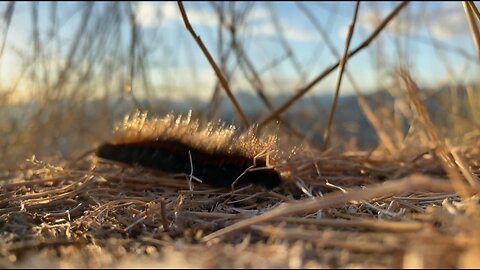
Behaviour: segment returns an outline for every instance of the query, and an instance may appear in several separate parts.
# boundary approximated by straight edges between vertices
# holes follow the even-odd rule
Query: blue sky
[[[420,85],[436,86],[453,81],[466,82],[475,80],[478,73],[478,60],[461,2],[412,2],[389,26],[370,47],[352,58],[347,67],[364,93],[388,85],[387,77],[400,62],[395,44],[399,44],[406,52],[401,56],[401,60],[410,63],[411,72]],[[239,38],[256,69],[260,70],[286,53],[281,45],[272,20],[273,10],[304,76],[303,80],[291,61],[287,60],[260,75],[269,94],[290,93],[309,81],[338,60],[329,50],[312,24],[294,2],[243,2],[235,4],[236,9],[241,10],[250,5],[254,5],[239,29]],[[135,5],[137,26],[150,45],[159,47],[150,56],[151,64],[149,72],[156,88],[161,89],[157,94],[178,98],[185,96],[206,98],[210,96],[216,79],[210,66],[190,35],[185,29],[175,2],[140,2]],[[31,49],[31,2],[18,2],[8,35],[6,51],[0,60],[0,78],[4,86],[19,73],[20,57],[14,53],[19,50],[27,52]],[[355,2],[305,2],[304,4],[326,30],[338,52],[343,52],[347,30],[353,14]],[[195,30],[218,62],[217,33],[218,18],[209,2],[185,2],[187,13]],[[378,24],[399,2],[362,2],[351,48],[355,48],[373,31]],[[58,20],[61,24],[60,36],[62,49],[48,61],[64,62],[74,30],[80,21],[82,4],[62,2],[58,4]],[[39,14],[40,34],[46,41],[50,25],[50,3],[39,2]],[[312,90],[315,94],[332,93],[338,72],[334,72]],[[450,50],[441,50],[441,54],[429,43],[431,39],[465,51],[470,57],[464,57]],[[250,91],[249,85],[241,73],[237,72],[231,82],[235,91]],[[124,17],[125,39],[119,46],[128,52],[128,26]],[[343,81],[342,94],[352,94],[352,88],[347,79]],[[451,79],[445,71],[445,60],[455,73]],[[107,3],[95,3],[95,11],[100,13]],[[382,64],[376,69],[375,62],[381,55]],[[0,3],[0,11],[5,10],[6,3]]]

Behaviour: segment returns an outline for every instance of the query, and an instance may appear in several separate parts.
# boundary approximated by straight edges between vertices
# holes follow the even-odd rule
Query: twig
[[[416,222],[391,221],[369,218],[364,218],[356,220],[352,220],[325,218],[320,219],[289,217],[277,217],[272,220],[296,224],[323,226],[338,228],[362,228],[373,231],[396,232],[398,233],[403,232],[412,232],[419,231],[426,225]],[[210,219],[228,218],[232,220],[247,218],[251,216],[244,214],[232,214],[226,213],[202,212],[184,211],[185,214],[193,214],[201,218]]]
[[[249,227],[252,225],[271,220],[278,217],[304,213],[313,213],[320,210],[341,205],[354,200],[368,200],[389,194],[401,193],[409,191],[420,191],[451,192],[453,189],[451,183],[440,180],[434,180],[431,178],[420,175],[413,175],[400,180],[393,180],[378,184],[365,189],[359,188],[352,190],[348,193],[344,193],[340,191],[333,192],[324,196],[323,198],[314,200],[310,199],[311,198],[291,203],[287,203],[267,213],[244,220],[219,230],[204,237],[201,241],[206,242],[218,237]]]
[[[236,29],[233,24],[229,27],[232,39],[232,46],[237,56],[240,69],[244,75],[259,97],[262,102],[267,108],[270,113],[274,110],[274,106],[266,94],[265,87],[260,77],[253,64],[245,52],[242,47],[238,42],[236,37]],[[298,137],[303,137],[300,131],[295,128],[284,118],[279,116],[277,119],[282,122],[289,132]],[[247,71],[250,71],[251,77],[249,75]]]
[[[314,79],[309,84],[297,91],[295,95],[259,123],[258,128],[260,129],[266,125],[271,121],[284,112],[306,93],[314,87],[317,83],[323,79],[337,68],[338,68],[340,64],[340,59],[337,63],[331,66],[324,71]],[[409,1],[404,1],[395,8],[383,21],[371,35],[363,42],[358,47],[354,49],[348,54],[348,59],[355,55],[360,51],[367,47],[379,34],[388,24],[404,7],[408,5]]]
[[[334,117],[337,105],[339,93],[344,71],[346,67],[346,64],[348,60],[348,55],[347,55],[356,24],[357,18],[360,2],[357,0],[354,12],[352,23],[349,27],[348,36],[347,35],[346,45],[344,50],[343,55],[340,61],[340,68],[337,79],[335,93],[329,117],[326,131],[324,135],[323,149],[326,149],[329,143],[333,122]]]
[[[85,209],[85,205],[83,203],[79,203],[78,205],[71,209],[69,209],[56,213],[49,213],[45,214],[45,217],[62,218],[68,218],[69,222],[71,219],[71,215],[75,213],[80,212]]]
[[[194,176],[193,173],[194,171],[192,158],[190,149],[188,152],[189,156],[190,166],[191,170],[188,178],[189,190],[192,191],[193,191],[192,184],[192,178],[200,183],[202,183],[202,180]]]
[[[88,23],[93,12],[93,8],[95,3],[91,2],[86,4],[81,23],[78,28],[75,35],[75,39],[72,43],[67,56],[66,63],[62,69],[59,73],[57,80],[52,88],[53,89],[58,89],[63,87],[67,79],[69,72],[74,64],[74,59],[76,55],[83,36],[85,35],[87,28]]]
[[[182,1],[177,1],[178,6],[180,10],[185,26],[197,43],[210,64],[214,70],[216,75],[231,101],[235,109],[239,115],[245,127],[249,128],[250,124],[233,94],[231,91],[227,81],[226,81],[219,68],[198,35],[194,31],[190,23],[183,5]]]
[[[143,221],[147,218],[145,214],[146,213],[142,213],[140,217],[135,221],[126,227],[124,230],[128,232],[130,229],[139,223]]]
[[[139,35],[136,22],[136,16],[134,11],[132,7],[132,3],[130,2],[128,3],[129,15],[129,20],[131,32],[131,37],[129,61],[130,66],[129,75],[129,85],[127,88],[128,93],[131,97],[133,102],[137,109],[144,110],[140,104],[136,98],[134,94],[134,79],[136,71],[135,66],[136,58],[137,44],[139,41]]]
[[[11,21],[15,6],[15,2],[14,1],[10,1],[12,2],[9,2],[6,10],[4,16],[6,22],[5,23],[5,28],[4,30],[2,44],[0,48],[0,60],[3,54],[7,38],[9,27],[10,29],[10,25]]]
[[[474,5],[471,1],[462,1],[462,2],[466,15],[469,25],[471,33],[477,52],[477,55],[480,59],[480,33],[476,22],[474,16],[477,16],[477,18],[480,22],[480,16],[478,13],[478,11]]]
[[[160,200],[161,214],[161,218],[164,231],[166,232],[170,231],[169,223],[168,221],[166,209],[166,203],[164,198],[161,198]]]
[[[480,22],[480,13],[475,5],[473,1],[467,1],[467,2],[470,6],[470,7],[474,13],[478,21]]]
[[[381,121],[378,116],[374,113],[367,101],[361,92],[358,86],[351,73],[347,70],[345,70],[345,74],[347,78],[350,82],[357,96],[357,101],[365,116],[375,130],[380,140],[390,153],[395,153],[396,147],[394,143],[386,131]],[[330,51],[335,57],[340,58],[340,55],[324,27],[322,27],[320,23],[316,18],[312,12],[300,2],[296,2],[298,7],[305,15],[311,22],[315,28],[319,33]],[[314,126],[313,130],[317,129]]]
[[[280,45],[289,57],[288,57],[293,67],[296,71],[300,77],[302,83],[304,83],[306,75],[304,71],[302,71],[302,66],[297,58],[294,53],[286,39],[284,31],[276,13],[274,10],[275,9],[271,2],[266,1],[265,4],[267,5],[273,25],[275,32],[278,36],[279,41]]]

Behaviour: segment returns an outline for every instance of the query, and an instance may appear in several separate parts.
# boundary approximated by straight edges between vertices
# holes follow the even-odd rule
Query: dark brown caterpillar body
[[[98,157],[117,161],[129,164],[137,164],[147,168],[157,169],[169,172],[191,174],[193,164],[193,175],[201,180],[205,183],[217,187],[230,187],[234,181],[239,180],[234,184],[240,186],[248,184],[255,184],[270,188],[277,186],[281,183],[280,175],[272,168],[266,168],[266,161],[263,159],[254,159],[243,156],[239,154],[213,154],[186,146],[178,142],[172,141],[142,141],[144,142],[117,144],[106,143],[99,147],[96,153]]]
[[[198,121],[192,121],[190,115],[183,119],[169,114],[162,118],[147,119],[146,113],[138,113],[132,117],[127,116],[122,124],[116,127],[116,137],[114,141],[101,145],[96,152],[97,157],[130,164],[136,164],[147,168],[158,169],[166,172],[191,174],[205,183],[217,187],[230,187],[234,182],[236,187],[248,184],[255,184],[270,188],[277,186],[283,181],[279,172],[267,163],[267,156],[274,161],[276,156],[276,137],[272,136],[261,139],[254,135],[251,130],[239,136],[235,136],[235,127],[231,126],[225,127],[224,124],[211,122],[202,128]]]

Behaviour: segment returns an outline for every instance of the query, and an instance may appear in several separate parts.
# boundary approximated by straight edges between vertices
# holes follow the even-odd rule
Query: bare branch
[[[462,1],[462,2],[466,15],[469,25],[471,33],[479,59],[480,59],[480,33],[476,22],[474,16],[477,16],[477,18],[480,22],[480,17],[478,13],[478,11],[475,6],[471,1]]]
[[[352,24],[349,26],[349,30],[343,55],[340,64],[340,68],[337,79],[335,93],[329,117],[326,131],[324,135],[324,139],[323,146],[324,150],[328,146],[335,113],[341,84],[343,75],[346,65],[348,59],[347,55],[355,27],[359,8],[360,3],[361,2],[357,1],[355,8]]]
[[[14,10],[15,6],[15,2],[14,1],[10,1],[12,2],[9,2],[6,10],[4,15],[6,24],[4,30],[2,44],[0,50],[0,58],[2,57],[4,50],[7,38],[7,36],[9,28]]]
[[[182,1],[177,1],[185,26],[197,43],[210,64],[214,70],[216,75],[231,101],[233,105],[240,117],[245,127],[247,128],[250,126],[249,122],[246,117],[236,99],[231,91],[227,81],[226,81],[219,68],[198,35],[194,31],[189,21],[185,10]]]
[[[304,87],[297,91],[295,95],[264,119],[259,122],[259,128],[263,127],[271,121],[284,112],[289,108],[306,93],[312,89],[315,85],[327,76],[337,68],[338,68],[340,64],[340,59],[336,64],[332,65],[315,78],[314,80]],[[365,48],[371,43],[388,24],[402,9],[408,5],[409,1],[405,1],[400,4],[388,15],[371,35],[363,42],[358,47],[353,50],[348,54],[348,58],[352,57]]]

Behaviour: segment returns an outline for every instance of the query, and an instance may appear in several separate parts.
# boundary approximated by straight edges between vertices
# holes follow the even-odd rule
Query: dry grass
[[[341,57],[315,17],[303,5],[299,5],[324,38],[333,54],[340,60],[307,83],[281,106],[275,107],[267,96],[260,72],[253,65],[242,45],[235,38],[235,23],[240,24],[241,16],[234,22],[221,21],[220,27],[229,28],[232,39],[229,50],[219,49],[221,61],[219,66],[190,25],[185,23],[209,61],[246,127],[250,123],[236,102],[229,84],[231,74],[225,65],[229,56],[236,53],[241,69],[269,112],[258,123],[268,133],[266,124],[275,119],[280,120],[285,130],[276,131],[280,149],[289,152],[277,165],[290,176],[285,184],[272,190],[251,186],[233,189],[215,189],[197,182],[189,183],[189,175],[175,175],[98,159],[89,151],[77,158],[54,155],[49,151],[62,138],[69,138],[75,151],[66,151],[72,156],[108,138],[111,124],[117,111],[106,102],[91,115],[88,107],[88,70],[75,70],[83,56],[76,53],[80,49],[88,56],[90,52],[82,40],[93,10],[88,3],[83,10],[75,44],[69,49],[67,65],[58,72],[59,77],[44,88],[39,104],[10,126],[0,125],[5,140],[0,142],[1,167],[0,178],[0,268],[46,267],[91,267],[280,268],[469,268],[480,267],[480,197],[480,139],[478,87],[467,86],[465,102],[457,100],[441,106],[451,126],[440,126],[426,108],[423,92],[405,68],[396,73],[397,87],[388,91],[394,97],[395,109],[369,104],[355,82],[345,62],[371,43],[409,2],[401,2],[359,46],[349,52],[349,41]],[[379,138],[379,146],[369,151],[359,151],[354,143],[340,142],[332,131],[328,147],[324,149],[306,140],[282,115],[301,97],[337,67],[341,68],[337,90],[343,72],[354,88],[361,108]],[[136,68],[142,70],[147,53],[137,51],[144,46],[134,25],[134,13],[129,8],[132,42],[130,46],[130,89],[127,97],[140,107],[132,89]],[[478,11],[473,2],[465,2],[465,10],[470,24],[478,20]],[[26,150],[39,155],[12,165]],[[222,19],[228,9],[222,4],[212,4]],[[184,126],[184,135],[199,128],[187,121]],[[4,20],[9,23],[15,5],[9,4]],[[154,121],[148,123],[146,132],[160,132]],[[188,13],[179,2],[182,18],[188,23]],[[401,120],[407,120],[410,129],[407,133],[401,129]],[[7,104],[11,92],[5,92],[0,105]],[[215,104],[209,113],[215,116],[220,105]],[[478,40],[478,28],[472,27],[472,36]],[[282,37],[282,47],[289,51],[289,43]],[[286,56],[298,68],[295,55]],[[39,134],[46,134],[49,141],[39,141]],[[216,100],[220,89],[218,83],[212,100]],[[236,130],[232,127],[229,134],[218,134],[229,138]],[[468,116],[461,115],[461,108],[467,108]],[[143,78],[143,85],[147,88],[149,78]],[[114,22],[113,17],[105,17],[106,22]],[[107,25],[100,20],[93,26]],[[71,82],[77,76],[82,83]],[[334,119],[334,108],[328,119]],[[283,32],[276,23],[280,37]]]
[[[478,189],[476,185],[480,172],[480,148],[470,147],[450,147],[455,170],[460,173],[463,167],[473,179],[473,183],[460,179],[469,193],[459,197],[456,192],[457,184],[442,167],[442,156],[436,154],[437,145],[424,153],[401,153],[392,157],[379,150],[373,153],[328,151],[322,152],[311,148],[300,151],[286,163],[291,169],[291,182],[270,192],[258,187],[248,187],[231,191],[227,189],[214,189],[195,182],[193,190],[189,190],[188,175],[173,176],[99,160],[90,154],[77,161],[68,163],[56,160],[49,164],[32,158],[21,165],[21,169],[2,177],[0,205],[2,253],[2,267],[38,266],[46,267],[298,267],[474,267],[479,265],[477,254],[480,245]]]

